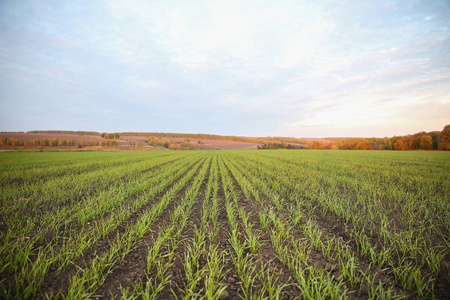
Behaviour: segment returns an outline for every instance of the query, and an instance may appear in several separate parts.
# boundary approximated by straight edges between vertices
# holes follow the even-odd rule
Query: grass
[[[450,285],[450,237],[450,154],[445,152],[321,151],[265,151],[66,152],[38,153],[0,153],[0,297],[9,299],[56,298],[80,299],[94,297],[101,287],[111,292],[108,297],[128,299],[157,299],[168,296],[180,299],[220,299],[228,297],[247,299],[280,299],[284,297],[307,299],[391,299],[396,298],[445,299]],[[132,283],[115,273],[139,245],[146,245],[142,279]],[[113,274],[121,283],[116,287],[109,279]],[[59,285],[50,281],[57,276]],[[264,259],[262,253],[271,253]]]

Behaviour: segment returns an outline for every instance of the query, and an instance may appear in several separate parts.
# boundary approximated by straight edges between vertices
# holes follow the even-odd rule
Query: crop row
[[[126,299],[371,299],[415,298],[445,299],[450,285],[449,200],[450,188],[448,155],[444,153],[402,153],[327,151],[213,151],[165,152],[99,153],[6,153],[0,165],[1,198],[0,221],[0,285],[2,298],[56,298],[75,299],[92,298],[98,295]]]

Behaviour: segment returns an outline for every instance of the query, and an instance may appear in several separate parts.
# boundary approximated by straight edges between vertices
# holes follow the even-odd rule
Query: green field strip
[[[207,245],[210,250],[207,256],[207,270],[208,274],[205,276],[204,287],[205,291],[203,296],[207,299],[229,299],[242,298],[243,294],[241,288],[243,282],[236,267],[235,254],[233,246],[230,242],[231,233],[232,233],[231,225],[228,218],[229,214],[227,210],[231,194],[226,188],[222,174],[223,170],[221,161],[222,151],[216,153],[217,163],[214,169],[214,179],[212,197],[210,203],[204,203],[204,210],[208,205],[210,208],[208,217],[203,217],[202,221],[209,230]],[[211,268],[209,266],[209,261],[213,262]],[[222,275],[226,277],[226,281],[222,280]]]
[[[345,207],[345,204],[352,202],[352,195],[346,194],[347,201],[342,201],[341,193],[335,190],[321,188],[320,192],[325,195],[322,195],[318,192],[314,193],[321,196],[316,198],[320,200],[319,203],[323,207],[322,215],[325,216],[330,206],[334,206],[334,211],[340,212],[340,217],[346,218],[346,222],[362,220],[364,228],[372,231],[379,228],[379,224],[385,224],[385,229],[389,228],[389,231],[381,231],[387,235],[399,235],[399,232],[409,232],[411,237],[416,238],[416,240],[422,240],[426,243],[425,248],[430,249],[430,239],[435,240],[436,235],[440,237],[444,237],[444,233],[440,232],[439,228],[429,223],[426,227],[423,220],[420,219],[421,214],[417,213],[417,208],[422,206],[420,204],[415,205],[416,211],[409,214],[408,219],[413,220],[421,220],[421,225],[417,224],[414,226],[408,226],[407,230],[398,228],[392,222],[388,217],[389,213],[385,210],[380,210],[379,207],[382,207],[381,203],[373,202],[371,197],[366,197],[363,191],[353,197],[358,199],[356,203],[353,201],[353,206],[349,206]],[[290,185],[285,181],[285,177],[272,174],[275,183],[285,187]],[[410,243],[418,243],[413,240],[401,243],[397,246],[407,251],[409,250],[403,246]],[[263,172],[267,174],[267,166],[261,168]],[[389,239],[385,244],[391,244],[393,239]],[[425,210],[425,214],[432,215],[429,211]],[[334,198],[340,198],[341,201],[334,201]],[[363,205],[372,204],[364,209]],[[359,215],[354,214],[355,211],[359,211]],[[408,255],[414,255],[411,251]],[[271,169],[277,167],[272,165]],[[303,190],[301,187],[296,189]],[[284,197],[288,196],[285,192]],[[369,218],[370,224],[367,224]],[[441,239],[446,242],[445,238]],[[432,253],[429,255],[436,255]]]
[[[264,269],[269,271],[262,275],[262,284],[266,290],[266,295],[263,297],[275,298],[283,296],[289,299],[298,297],[299,290],[295,284],[292,284],[293,275],[291,271],[279,261],[277,255],[273,256],[276,252],[267,235],[263,233],[262,226],[258,215],[259,209],[256,209],[255,201],[249,201],[253,198],[247,184],[246,190],[248,198],[243,194],[243,189],[229,173],[230,169],[224,165],[224,175],[225,181],[232,192],[234,196],[233,198],[240,222],[247,247],[250,252],[255,255],[255,260],[257,264],[257,270]],[[263,255],[263,251],[271,253]]]
[[[170,185],[179,177],[172,176],[152,187],[148,187],[145,183],[143,186],[150,189],[145,193],[140,194],[135,200],[120,208],[113,214],[99,222],[95,222],[78,233],[75,233],[62,241],[62,245],[56,247],[49,245],[44,248],[40,248],[35,263],[28,267],[24,266],[18,276],[25,279],[17,280],[18,285],[15,290],[20,290],[26,286],[28,281],[35,283],[37,279],[34,274],[38,274],[43,278],[51,265],[57,265],[60,270],[66,267],[68,263],[78,258],[95,243],[106,236],[126,220],[136,211],[144,205],[151,199],[160,193]],[[196,166],[184,177],[193,175],[202,162],[196,162]],[[179,170],[175,169],[180,177],[189,167],[189,166],[184,169]],[[129,193],[129,189],[127,193],[118,196],[123,198]],[[42,279],[35,285],[37,289]],[[193,163],[202,158],[194,159]],[[140,191],[135,189],[135,192]]]
[[[270,261],[264,264],[258,252],[263,243],[260,239],[258,233],[253,229],[254,225],[250,220],[249,214],[239,206],[239,199],[238,194],[226,167],[222,159],[220,163],[222,180],[226,201],[226,207],[227,215],[231,230],[230,238],[230,242],[234,251],[232,258],[241,281],[241,286],[242,296],[246,299],[276,299],[281,298],[290,291],[290,284],[283,283],[279,282],[278,275],[275,274],[275,269],[271,267]]]
[[[319,171],[332,175],[324,184],[334,186],[340,184],[345,187],[347,185],[357,191],[364,189],[370,193],[376,193],[395,198],[398,193],[409,194],[413,194],[426,200],[430,201],[431,196],[435,194],[443,196],[450,191],[449,175],[447,169],[441,167],[442,163],[450,168],[450,164],[441,158],[441,153],[437,153],[423,154],[431,157],[427,161],[432,161],[433,155],[436,156],[434,160],[434,164],[427,164],[423,163],[423,168],[418,171],[417,166],[410,166],[409,168],[395,169],[388,163],[383,164],[383,161],[375,160],[370,166],[367,160],[373,160],[379,156],[375,153],[367,154],[358,159],[358,154],[352,154],[352,161],[347,161],[344,165],[341,160],[337,160],[336,154],[324,151],[313,155],[306,151],[306,155],[292,155],[296,152],[287,152],[285,159],[281,159],[282,154],[277,157],[273,157],[272,160],[281,161],[288,165],[298,165],[301,161],[305,160],[304,156],[310,156],[320,163],[319,167],[314,168],[308,165],[300,165],[307,175]],[[389,189],[390,183],[395,183],[397,189]],[[253,155],[254,159],[261,159],[260,155]],[[438,203],[431,201],[429,205],[433,206]],[[326,180],[327,176],[321,179]],[[386,152],[385,155],[391,155]],[[327,153],[326,157],[323,153]]]
[[[184,238],[180,245],[179,250],[176,254],[177,260],[173,267],[173,274],[178,274],[178,282],[171,281],[171,289],[175,297],[179,297],[183,299],[199,298],[203,291],[202,284],[205,277],[206,268],[205,263],[205,259],[207,243],[207,237],[208,233],[205,229],[206,222],[208,214],[208,204],[211,193],[211,184],[213,180],[213,176],[211,173],[212,164],[214,163],[214,157],[211,157],[211,164],[207,176],[203,184],[199,190],[198,199],[193,206],[188,220],[188,224],[182,234]]]
[[[322,259],[322,257],[316,255],[313,260],[310,257],[312,250],[311,246],[306,243],[303,238],[296,239],[293,235],[293,228],[285,221],[270,210],[259,210],[259,216],[262,223],[268,225],[263,227],[270,235],[272,244],[284,265],[294,274],[294,279],[301,292],[302,299],[347,299],[349,295],[348,288],[342,278],[334,276],[327,265],[323,267],[314,261],[317,258]]]
[[[341,151],[334,152],[332,151],[299,151],[294,150],[282,151],[283,152],[270,150],[263,153],[256,151],[249,151],[245,154],[260,158],[263,157],[284,162],[290,164],[305,166],[310,169],[327,169],[326,165],[331,164],[338,166],[337,172],[342,169],[344,170],[348,168],[356,171],[357,175],[361,172],[370,173],[374,170],[384,174],[387,170],[394,178],[394,174],[403,173],[411,175],[417,175],[417,173],[426,173],[430,175],[435,172],[439,175],[449,176],[447,169],[450,165],[447,159],[449,155],[443,152],[387,152],[367,151],[369,152]],[[234,152],[239,154],[239,151]]]
[[[94,223],[93,225],[86,228],[85,233],[82,232],[77,234],[73,233],[70,237],[70,241],[75,242],[77,236],[80,237],[79,240],[84,243],[86,239],[89,239],[89,235],[93,234],[97,232],[97,235],[101,233],[104,234],[106,229],[111,228],[118,225],[119,218],[124,218],[132,212],[133,207],[129,205],[127,207],[123,207],[120,212],[131,211],[125,214],[118,214],[107,219],[108,222],[98,223]],[[20,255],[14,255],[13,249],[10,247],[5,247],[4,249],[9,251],[10,256],[15,259],[21,259],[27,261],[26,257],[21,257],[24,255],[23,252],[25,247],[18,247],[18,250],[22,251]],[[49,244],[45,247],[43,251],[50,251],[50,254],[47,254],[47,256],[52,257],[58,255],[53,248],[58,241],[56,239],[53,244]],[[76,248],[74,243],[70,243],[62,237],[63,239],[63,248],[70,249],[74,247]],[[153,196],[158,190],[160,191],[172,182],[170,179],[165,185],[156,186],[156,190],[154,191]],[[133,190],[136,192],[140,191],[131,185],[132,189],[128,189],[128,193]],[[141,198],[141,205],[146,201],[145,198]],[[117,195],[118,196],[124,198],[125,194]],[[28,244],[28,247],[32,247],[32,244]],[[62,262],[67,261],[68,257],[66,260],[62,260]],[[147,196],[151,196],[151,192]],[[28,253],[29,256],[33,253]],[[133,202],[129,203],[133,205]],[[42,249],[41,247],[39,251],[41,251]],[[102,227],[96,226],[101,225]],[[28,239],[24,241],[29,241]],[[176,168],[173,169],[176,171]]]
[[[180,238],[181,233],[185,234],[183,229],[192,221],[193,217],[192,212],[188,212],[185,218],[188,222],[182,222],[179,228],[177,222],[170,222],[180,218],[174,216],[174,211],[186,213],[183,209],[183,200],[181,199],[170,204],[170,207],[164,213],[167,217],[160,216],[163,220],[159,221],[152,225],[152,229],[147,232],[142,239],[133,249],[119,267],[112,272],[107,278],[105,282],[96,293],[102,295],[104,290],[109,290],[113,289],[115,292],[114,297],[119,298],[125,295],[129,299],[135,299],[140,295],[146,294],[148,298],[151,293],[156,294],[161,289],[163,290],[170,281],[166,279],[172,276],[170,269],[175,260],[176,250],[183,243]],[[135,278],[135,282],[131,284],[130,282],[123,284],[123,279],[128,277]],[[201,198],[204,187],[201,187],[199,192],[197,198]],[[135,263],[138,269],[134,268],[130,268],[126,265]],[[192,211],[196,211],[195,207],[202,201],[197,200]],[[117,288],[117,281],[121,282],[120,287]],[[144,256],[147,257],[145,266]],[[167,287],[166,291],[171,288]],[[164,265],[164,269],[160,268]],[[208,184],[203,183],[204,186]]]
[[[262,192],[264,194],[276,205],[279,210],[284,210],[286,206],[287,205],[283,205],[283,199],[273,191],[269,189],[268,188],[265,184],[266,181],[267,183],[267,177],[264,182],[253,177],[249,177],[253,183],[257,185],[258,187]],[[314,243],[315,241],[322,242],[319,235],[319,237],[311,237],[312,242]],[[321,249],[324,247],[317,247],[319,245],[315,244],[315,246],[319,249]],[[310,216],[307,211],[306,216]],[[315,231],[316,235],[319,232]],[[242,167],[240,170],[243,171]]]
[[[120,192],[124,194],[121,201],[115,202],[98,201],[95,205],[96,199],[94,199],[89,203],[85,202],[81,208],[74,214],[76,224],[83,226],[89,222],[113,212],[116,207],[123,204],[123,203],[126,198],[128,203],[133,197],[137,197],[141,194],[146,193],[148,189],[162,190],[167,185],[158,186],[167,178],[172,178],[172,180],[176,180],[194,166],[192,162],[195,157],[186,157],[181,160],[177,160],[174,164],[172,160],[170,165],[164,165],[162,171],[160,166],[150,173],[146,173],[141,180],[131,183],[127,182]],[[117,193],[114,191],[108,192],[109,195],[99,195],[99,199],[105,198],[107,199]],[[71,218],[65,220],[65,226],[72,221]]]
[[[176,286],[172,279],[171,271],[175,263],[176,256],[176,252],[182,242],[182,236],[192,216],[194,204],[198,202],[200,187],[206,176],[207,166],[204,170],[203,179],[198,175],[196,183],[191,186],[191,190],[187,192],[181,203],[172,212],[169,223],[160,230],[157,237],[152,243],[148,250],[146,276],[146,280],[133,285],[133,289],[125,288],[121,288],[122,294],[122,299],[164,299],[168,297],[173,297],[171,286]]]
[[[314,154],[313,158],[320,155],[320,161],[322,165],[318,170],[330,175],[326,177],[322,176],[322,184],[324,188],[333,188],[337,186],[344,189],[346,194],[350,193],[370,195],[375,199],[384,199],[380,207],[389,204],[397,204],[400,199],[402,205],[393,205],[403,210],[407,211],[415,208],[416,218],[411,218],[409,213],[403,220],[407,224],[415,221],[424,219],[437,225],[449,218],[450,205],[448,201],[442,201],[450,191],[450,175],[448,171],[450,164],[441,153],[422,153],[429,159],[422,159],[420,164],[406,161],[401,164],[409,166],[399,169],[394,168],[392,162],[380,160],[382,157],[391,158],[394,153],[379,153],[361,154],[352,152],[352,160],[348,160],[343,165],[342,160],[336,160],[337,155],[326,151],[321,153],[320,150],[318,155]],[[287,152],[285,160],[280,158],[283,154],[278,157],[270,157],[274,160],[283,161],[287,166],[299,164],[297,158],[306,159],[300,155],[293,156],[293,152]],[[310,178],[321,174],[315,173],[315,169],[309,166],[301,170]],[[423,212],[416,208],[417,204],[427,209]],[[254,159],[261,159],[259,155],[253,155]],[[411,156],[417,156],[417,153],[406,153]],[[438,219],[430,216],[441,215]],[[305,156],[311,156],[307,151]],[[392,182],[397,188],[392,188]],[[323,153],[328,153],[326,158]],[[419,170],[417,165],[421,166]]]
[[[142,215],[136,223],[123,234],[119,235],[115,241],[110,246],[110,250],[102,256],[94,259],[87,268],[83,268],[75,275],[71,279],[68,291],[63,294],[65,299],[78,299],[92,296],[97,288],[103,283],[106,277],[115,264],[123,260],[126,255],[137,241],[142,238],[149,228],[152,223],[155,222],[168,205],[189,180],[187,179],[179,182],[175,185],[162,197],[160,202]],[[186,194],[184,199],[191,200],[185,210],[189,210],[196,198],[199,188],[205,177],[208,165],[209,158],[206,162],[203,162],[200,170]]]
[[[188,240],[183,243],[184,252],[182,256],[183,260],[183,281],[174,289],[174,293],[184,299],[193,299],[197,298],[214,299],[219,299],[225,293],[226,285],[226,274],[224,269],[225,263],[225,254],[223,250],[219,249],[219,245],[215,240],[218,234],[217,220],[218,206],[217,194],[219,189],[218,172],[217,155],[213,155],[208,180],[204,192],[203,201],[197,203],[198,209],[200,216],[194,225],[193,232]],[[195,215],[191,215],[191,219],[195,219]]]
[[[211,183],[207,185],[207,197],[206,195],[203,210],[202,225],[208,238],[206,249],[206,266],[204,280],[204,291],[201,295],[207,299],[222,299],[226,292],[227,284],[225,280],[228,270],[225,269],[226,263],[226,254],[225,250],[220,248],[220,243],[217,239],[219,235],[220,230],[218,217],[219,213],[219,195],[220,185],[219,176],[218,153],[213,158],[210,171]]]
[[[408,220],[415,220],[410,222],[415,222],[414,226],[406,226],[407,231],[414,232],[414,236],[417,236],[427,238],[433,238],[433,232],[441,237],[445,237],[445,234],[439,230],[439,226],[434,226],[433,223],[438,222],[442,219],[435,211],[431,211],[426,208],[422,209],[422,215],[418,210],[423,206],[419,201],[406,201],[406,204],[401,203],[402,208],[412,207],[416,208],[408,214]],[[390,221],[385,217],[390,213],[386,211],[377,211],[377,206],[381,205],[373,205],[368,209],[369,213],[360,215],[367,217],[373,215],[380,216],[384,218],[377,220],[373,220],[372,223],[377,224],[382,224]],[[370,201],[367,201],[367,196],[357,195],[358,202],[363,203],[370,203]],[[395,224],[389,224],[389,227],[392,228],[392,231],[397,234]],[[420,232],[426,232],[426,235],[421,235]],[[356,206],[354,210],[360,209],[362,208]],[[424,218],[424,215],[428,215],[428,218]],[[432,222],[431,223],[430,219],[437,220]],[[370,214],[370,211],[374,211],[375,213]],[[442,199],[445,197],[442,197],[440,202],[444,202]],[[398,201],[391,201],[394,203],[398,203]],[[436,218],[432,218],[433,215]],[[443,221],[441,224],[445,224]],[[381,194],[380,198],[383,196]]]
[[[56,165],[45,166],[41,166],[33,168],[19,169],[20,170],[14,169],[8,172],[0,172],[0,187],[7,185],[20,185],[31,184],[35,182],[42,184],[51,179],[58,176],[72,176],[78,174],[90,172],[90,171],[119,166],[123,164],[128,164],[149,159],[149,155],[143,155],[130,157],[128,156],[120,158],[114,157],[116,156],[94,159],[89,157],[90,153],[86,153],[87,158],[75,162],[67,163],[62,162]],[[151,159],[157,159],[168,155],[152,155]]]
[[[43,207],[34,212],[28,207],[39,206],[39,202],[32,199],[27,200],[27,206],[21,205],[17,206],[11,205],[6,205],[2,207],[1,214],[7,216],[4,218],[8,229],[7,234],[9,238],[19,235],[24,235],[38,227],[40,228],[49,224],[53,224],[59,222],[58,217],[62,220],[66,218],[68,214],[71,214],[86,202],[98,196],[112,188],[120,188],[124,184],[139,177],[145,181],[147,176],[143,172],[151,171],[151,168],[159,168],[167,163],[176,161],[171,158],[157,161],[150,160],[140,164],[140,162],[122,167],[98,171],[94,176],[90,176],[98,185],[91,186],[89,180],[86,188],[90,190],[88,195],[76,195],[69,205],[61,206],[56,205],[51,199],[57,197],[67,198],[66,189],[71,189],[70,184],[78,180],[70,177],[67,181],[69,185],[60,193],[47,200],[47,202],[53,203],[47,207],[42,203]],[[39,198],[38,194],[35,198]],[[74,194],[78,193],[75,190]]]
[[[272,222],[279,222],[273,212],[279,210],[278,214],[285,220],[291,220],[284,224],[281,231],[291,231],[295,228],[300,232],[303,237],[303,241],[307,241],[310,248],[312,247],[324,257],[328,262],[330,269],[335,270],[338,266],[342,278],[356,291],[360,293],[362,288],[366,287],[369,299],[384,297],[393,298],[401,292],[391,288],[386,288],[387,279],[385,275],[383,282],[379,282],[383,277],[379,269],[371,271],[370,264],[366,267],[361,266],[358,258],[348,245],[339,239],[333,236],[325,236],[315,221],[308,219],[307,215],[301,213],[301,210],[287,202],[266,186],[260,186],[267,182],[257,181],[252,177],[252,181],[266,198],[272,200],[272,206],[270,213],[259,214],[263,220],[272,220]],[[234,167],[235,173],[237,168],[245,173],[241,165]],[[265,224],[267,230],[270,224]],[[267,208],[267,203],[262,205]],[[359,293],[358,297],[364,296]],[[289,226],[287,230],[285,226]]]
[[[109,152],[100,151],[102,152],[90,151],[89,152],[83,151],[63,151],[61,152],[29,152],[25,153],[21,152],[13,152],[1,153],[2,159],[0,162],[0,172],[15,170],[19,171],[28,169],[52,167],[69,164],[76,164],[85,161],[89,164],[91,161],[106,160],[115,160],[119,156],[126,157],[135,156],[139,156],[142,154],[118,154],[118,152]]]
[[[165,250],[161,248],[166,248],[171,247],[170,254],[171,258],[177,261],[175,265],[179,264],[178,251],[179,246],[185,244],[184,237],[181,241],[178,237],[176,243],[172,234],[171,235],[163,229],[167,226],[163,225],[159,231],[158,238],[151,244],[153,245],[149,253],[147,261],[147,276],[151,276],[149,274],[149,270],[153,264],[155,257],[159,257],[160,252],[158,251]],[[194,208],[190,208],[189,211],[192,211],[188,215],[187,224],[182,224],[182,228],[190,228],[192,222],[195,222],[196,218],[192,215],[197,212],[198,200],[196,200],[194,204]],[[184,202],[181,198],[177,203],[173,203],[174,205],[167,212],[169,213],[179,209],[178,207]],[[197,198],[202,198],[202,188],[203,190],[206,183],[204,178],[200,190],[197,194]],[[209,162],[205,162],[201,167],[208,169]],[[171,234],[175,233],[173,232],[182,233],[177,230],[173,230],[175,227],[171,229]],[[183,235],[187,234],[185,229],[182,229]],[[172,272],[172,266],[169,270],[164,271],[166,272]],[[175,243],[174,245],[169,245],[166,243]],[[170,289],[171,286],[167,287],[165,292],[167,292],[167,289]],[[144,236],[144,240],[150,238]],[[175,259],[173,255],[177,256]],[[145,276],[144,274],[141,278]],[[155,282],[151,284],[156,284]],[[151,234],[154,236],[154,233]],[[143,285],[140,286],[143,288]],[[165,223],[167,224],[167,220]],[[165,283],[171,283],[170,282]]]
[[[169,178],[153,188],[146,193],[139,196],[135,201],[128,203],[128,205],[122,207],[116,212],[100,222],[94,222],[93,227],[85,227],[86,230],[73,235],[72,237],[67,240],[63,240],[63,246],[56,249],[50,248],[50,252],[46,256],[49,260],[48,264],[57,264],[59,270],[63,269],[70,263],[77,260],[79,258],[93,245],[110,235],[111,235],[114,230],[133,215],[153,197],[160,193],[175,181],[175,177]],[[192,169],[185,177],[185,180],[196,172],[196,169]],[[41,262],[37,263],[37,269],[41,263]],[[201,163],[202,162],[197,163],[197,168]],[[183,172],[179,172],[180,176]],[[24,273],[25,277],[28,273]]]
[[[149,180],[148,178],[152,174],[143,174],[139,177],[135,178],[130,177],[130,180],[122,182],[117,181],[107,190],[101,192],[96,196],[89,199],[83,202],[77,202],[73,206],[58,210],[53,213],[49,212],[44,214],[38,222],[28,217],[19,219],[25,223],[22,228],[18,228],[23,232],[15,233],[10,226],[7,233],[2,238],[2,244],[0,250],[2,254],[1,266],[2,274],[6,265],[11,270],[16,270],[22,263],[12,263],[8,258],[12,257],[19,261],[26,262],[28,257],[38,250],[33,249],[51,238],[54,245],[57,241],[52,238],[64,239],[64,236],[76,234],[73,230],[78,226],[83,226],[88,222],[93,221],[95,217],[99,217],[103,215],[113,208],[131,197],[141,193],[164,178],[164,173],[171,177],[181,165],[177,164],[171,168],[172,172],[162,172],[159,170],[154,170],[160,174]],[[26,225],[35,225],[30,230],[34,228],[40,228],[33,235],[29,235],[27,229]],[[15,249],[26,249],[27,255],[23,254],[19,255]]]
[[[36,201],[45,201],[45,199],[60,191],[62,193],[71,191],[80,193],[81,183],[88,178],[101,178],[97,181],[99,182],[91,181],[92,189],[96,188],[95,183],[101,185],[104,180],[109,180],[108,172],[118,167],[124,170],[123,176],[127,175],[127,169],[134,168],[138,166],[147,164],[149,160],[153,160],[150,155],[150,159],[144,160],[125,160],[119,164],[112,162],[104,167],[91,170],[87,172],[64,176],[59,176],[43,183],[42,181],[28,184],[14,185],[10,185],[1,188],[3,195],[1,199],[3,205],[25,209],[25,208],[30,207],[37,206]],[[158,157],[155,158],[158,165]],[[141,169],[145,172],[145,167]]]
[[[225,298],[260,299],[290,298],[315,299],[392,299],[400,297],[411,299],[447,299],[450,283],[450,157],[448,152],[277,150],[220,151],[56,152],[0,153],[0,299],[52,298],[94,298],[99,291],[102,296],[127,299],[221,299]],[[133,262],[138,252],[141,282],[114,287],[115,279],[137,278],[124,260]],[[147,268],[144,262],[147,251]]]
[[[282,262],[293,274],[297,284],[301,291],[303,299],[346,299],[348,291],[344,284],[343,280],[336,278],[322,268],[318,268],[315,264],[308,263],[310,253],[312,249],[310,245],[307,249],[303,239],[297,240],[292,236],[293,228],[280,218],[273,213],[269,214],[267,209],[257,209],[262,224],[267,224],[262,220],[269,220],[278,226],[272,227],[271,231],[268,230],[270,226],[266,225],[262,226],[270,235],[273,247],[277,252]],[[267,207],[256,188],[245,178],[231,162],[228,156],[225,162],[227,167],[230,171],[248,199],[253,200],[255,208],[257,203],[263,207]],[[309,270],[305,273],[303,269]],[[320,284],[315,284],[315,282],[320,282]]]
[[[358,231],[353,231],[352,237],[358,242],[358,250],[364,258],[370,259],[373,264],[382,267],[389,267],[390,271],[389,273],[406,289],[416,291],[419,297],[423,297],[433,292],[435,278],[430,274],[424,273],[423,266],[424,262],[417,262],[414,264],[410,259],[406,260],[404,259],[396,262],[391,259],[397,254],[392,247],[393,243],[400,246],[407,245],[411,248],[411,244],[407,244],[404,240],[400,242],[397,236],[391,239],[389,246],[384,246],[380,249],[377,247],[373,247],[365,234],[364,228]],[[435,255],[442,255],[441,252],[433,252],[433,248],[425,247],[422,247],[426,252],[430,258],[435,260],[428,261],[433,266],[436,262]],[[258,185],[264,186],[261,180]],[[248,162],[245,162],[245,167],[249,166]],[[434,276],[440,271],[435,270]],[[262,188],[267,192],[267,187]],[[280,203],[278,199],[276,203]]]
[[[335,271],[338,265],[340,273],[339,278],[344,284],[344,278],[347,285],[353,287],[352,293],[358,290],[362,283],[362,279],[366,279],[356,270],[357,265],[354,258],[340,255],[347,252],[343,252],[342,249],[331,243],[322,240],[323,237],[318,230],[312,232],[306,232],[299,227],[302,238],[297,243],[293,243],[292,239],[289,244],[294,245],[308,241],[308,249],[314,249],[327,261],[328,269]],[[272,224],[277,224],[279,230],[275,235],[272,231],[272,241],[281,252],[285,250],[280,244],[283,238],[280,239],[280,232],[285,239],[292,235],[284,232],[291,232],[295,230],[292,222],[293,220],[296,226],[299,221],[298,216],[287,215],[283,210],[275,215],[274,211],[286,209],[286,205],[282,203],[283,201],[279,196],[272,193],[267,193],[267,189],[265,189],[266,193],[262,192],[263,195],[272,200],[273,208],[268,212],[260,212],[260,216],[262,220],[271,220]],[[373,287],[369,287],[369,298],[389,297],[390,298],[396,296],[392,288],[386,290],[383,282]],[[340,256],[341,260],[337,260],[336,257],[328,255],[334,249]],[[331,275],[323,270],[319,270],[320,276],[328,278]],[[321,292],[317,294],[309,294],[309,298],[315,299],[317,297],[321,297]],[[271,223],[267,223],[264,228],[269,229]],[[333,286],[332,285],[325,285],[326,289],[329,289]],[[309,256],[309,253],[304,252],[303,256]],[[289,262],[291,260],[286,256],[285,261]],[[337,292],[333,297],[340,297]],[[262,205],[267,208],[267,203]],[[375,289],[378,294],[373,294]],[[368,272],[365,276],[371,276]],[[276,216],[280,214],[281,219]],[[242,172],[242,167],[238,169]],[[339,290],[332,288],[336,292]],[[358,298],[362,296],[361,293]],[[344,297],[345,293],[341,296]],[[304,263],[307,263],[307,259]]]

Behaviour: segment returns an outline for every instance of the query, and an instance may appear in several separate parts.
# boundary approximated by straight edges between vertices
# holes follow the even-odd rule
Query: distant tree
[[[324,143],[323,143],[319,141],[308,141],[305,147],[307,149],[323,149],[325,148]]]
[[[152,145],[157,145],[159,143],[159,139],[155,137],[151,136],[147,138],[147,141],[149,145],[154,146]]]
[[[357,150],[368,150],[369,148],[369,143],[367,139],[364,139],[358,143],[355,147],[354,149]]]
[[[420,140],[420,148],[424,150],[431,150],[432,148],[432,137],[429,135],[422,135],[421,139]]]
[[[408,136],[404,136],[402,140],[403,140],[403,146],[402,150],[412,150],[413,148],[413,139],[409,134]]]
[[[67,146],[67,140],[65,139],[59,139],[58,144],[58,146]]]
[[[414,134],[413,139],[412,149],[420,149],[420,140],[422,136],[423,135],[427,133],[425,132],[420,132],[416,134]]]
[[[141,140],[138,141],[138,146],[139,148],[143,148],[143,144]]]
[[[107,133],[105,132],[101,134],[102,137],[106,139],[112,139],[119,138],[120,136],[120,134],[118,133]]]
[[[432,149],[434,150],[438,150],[439,144],[439,140],[441,136],[441,132],[435,131],[431,132],[429,132],[428,135],[430,135],[432,138]]]
[[[404,144],[402,140],[401,139],[397,139],[394,143],[393,148],[395,150],[403,150],[404,146]]]
[[[439,140],[439,149],[442,150],[449,151],[450,149],[450,125],[446,125],[442,131]]]

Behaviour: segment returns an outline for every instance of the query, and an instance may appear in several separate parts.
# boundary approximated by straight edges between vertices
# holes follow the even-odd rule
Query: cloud
[[[448,112],[450,77],[450,6],[447,1],[383,2],[285,1],[278,3],[271,1],[180,1],[168,2],[112,0],[75,2],[71,1],[46,2],[5,1],[0,4],[0,104],[9,117],[9,121],[0,123],[1,130],[28,130],[32,128],[80,129],[79,119],[84,121],[83,125],[107,131],[170,131],[260,135],[319,136],[393,135],[410,128],[442,126],[450,122],[443,112]],[[60,114],[73,121],[61,122]]]

